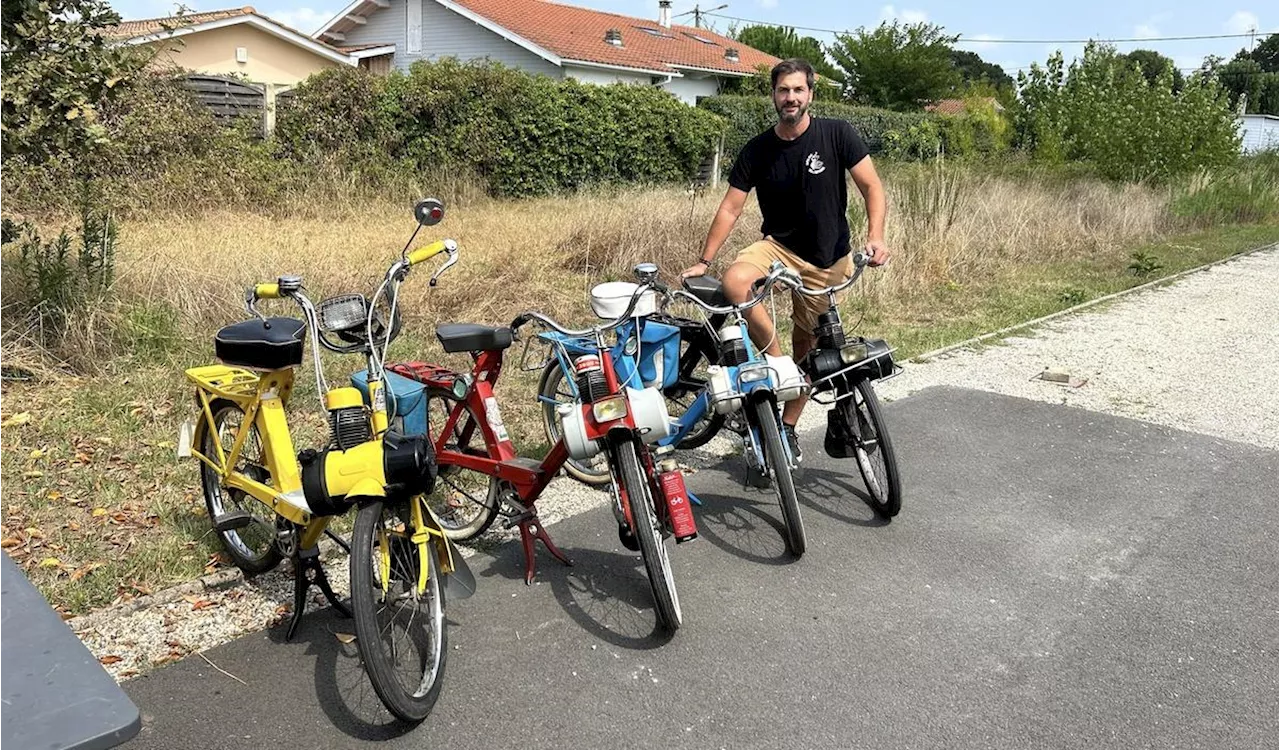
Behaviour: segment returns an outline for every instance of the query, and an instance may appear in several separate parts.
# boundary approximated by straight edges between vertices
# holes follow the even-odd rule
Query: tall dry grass
[[[721,194],[664,188],[586,192],[571,196],[512,202],[478,199],[450,209],[443,224],[423,231],[419,241],[447,235],[459,241],[463,259],[432,291],[421,274],[402,289],[408,323],[421,327],[455,319],[503,324],[523,309],[535,308],[569,321],[586,320],[589,286],[606,279],[625,278],[635,263],[651,260],[672,276],[695,261]],[[885,174],[889,203],[887,240],[894,253],[891,266],[870,276],[867,292],[873,299],[899,299],[928,294],[940,284],[976,281],[1009,266],[1088,257],[1102,249],[1139,243],[1170,229],[1165,192],[1146,187],[1079,179],[1054,183],[935,167],[898,167]],[[124,299],[161,300],[176,307],[191,333],[206,332],[238,315],[243,287],[285,272],[300,273],[316,296],[371,287],[412,231],[410,206],[379,202],[306,215],[269,217],[239,212],[131,221],[122,227],[118,290]],[[725,260],[757,237],[761,218],[752,200],[721,255]],[[860,206],[853,197],[854,237],[862,235]]]

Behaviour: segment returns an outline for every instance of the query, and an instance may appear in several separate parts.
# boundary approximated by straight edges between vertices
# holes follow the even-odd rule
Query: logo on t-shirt
[[[810,174],[820,174],[825,171],[825,166],[819,156],[818,152],[813,152],[806,158],[805,163]]]

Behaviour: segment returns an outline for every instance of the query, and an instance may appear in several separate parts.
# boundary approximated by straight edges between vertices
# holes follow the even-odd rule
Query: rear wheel
[[[897,515],[901,508],[901,483],[895,454],[884,422],[881,408],[871,382],[863,379],[855,385],[853,396],[841,402],[841,408],[853,410],[849,421],[858,437],[855,447],[855,458],[872,500],[871,504],[874,511],[883,517],[890,518]]]
[[[556,411],[558,405],[564,403],[577,403],[577,397],[571,389],[571,385],[566,379],[558,357],[553,357],[544,369],[540,381],[538,390],[542,411],[544,430],[549,442],[553,444],[559,442],[562,436],[560,421]],[[599,486],[609,482],[610,472],[606,458],[601,454],[589,459],[580,460],[568,458],[565,463],[565,467],[569,474],[587,484]]]
[[[773,403],[765,398],[754,403],[752,408],[761,438],[765,461],[772,475],[774,488],[780,503],[785,531],[785,540],[788,551],[797,559],[806,552],[807,542],[791,468],[781,437],[778,415]]]
[[[438,466],[438,476],[435,490],[425,499],[450,539],[459,542],[472,539],[488,529],[498,514],[499,483],[496,478],[458,465],[441,462]],[[451,434],[445,441],[444,447],[451,451],[488,458],[479,414],[468,404],[464,404]],[[428,433],[437,446],[450,415],[460,402],[449,390],[430,386],[427,391]]]
[[[622,485],[626,492],[634,525],[633,533],[638,542],[655,601],[655,607],[660,626],[671,633],[677,630],[683,621],[672,570],[654,505],[654,498],[640,462],[635,442],[625,442],[616,448]]]
[[[377,695],[392,714],[405,722],[420,722],[430,713],[441,691],[447,654],[447,628],[444,616],[443,587],[434,542],[429,544],[425,562],[411,539],[408,507],[394,507],[377,500],[359,509],[353,534],[350,567],[351,600],[358,647],[366,671]],[[419,571],[424,562],[428,571],[425,591],[418,592]]]
[[[201,461],[201,483],[209,517],[213,522],[229,513],[246,513],[250,518],[249,524],[238,529],[216,533],[235,564],[248,576],[257,575],[274,569],[282,558],[276,543],[276,515],[265,505],[242,490],[222,486],[218,472]],[[217,400],[210,405],[214,423],[203,431],[199,451],[212,460],[217,460],[218,452],[216,445],[220,443],[223,456],[229,455],[246,416],[245,412],[235,403],[227,400]],[[272,479],[266,464],[262,440],[256,425],[251,425],[237,461],[231,470],[270,487]]]

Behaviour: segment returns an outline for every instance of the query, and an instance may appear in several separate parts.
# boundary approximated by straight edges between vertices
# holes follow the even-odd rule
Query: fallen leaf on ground
[[[7,427],[24,425],[30,422],[31,416],[29,412],[23,412],[6,419],[0,423],[0,427]]]
[[[97,569],[105,566],[105,562],[99,561],[96,561],[85,564],[71,573],[70,577],[72,581],[77,581],[83,578],[90,573]]]
[[[38,567],[45,568],[56,568],[62,566],[62,562],[56,557],[48,557],[41,560]]]
[[[92,509],[92,516],[96,518],[101,517],[107,515],[107,509],[100,507]]]
[[[22,476],[25,478],[38,478],[44,476],[44,472],[40,470],[31,470],[24,472]]]
[[[22,541],[15,537],[7,537],[0,541],[0,549],[10,549],[21,545]]]
[[[185,601],[191,604],[193,610],[197,611],[215,606],[216,602],[208,599],[202,598],[196,595],[188,595],[183,597]]]
[[[337,639],[341,642],[345,644],[350,644],[356,640],[356,636],[352,634],[344,633],[336,633],[335,635]]]
[[[123,657],[116,655],[105,655],[99,658],[100,663],[107,665],[117,663],[123,660]]]
[[[37,459],[41,458],[46,455],[47,455],[47,451],[40,449],[34,449],[29,453],[29,458],[33,459]]]

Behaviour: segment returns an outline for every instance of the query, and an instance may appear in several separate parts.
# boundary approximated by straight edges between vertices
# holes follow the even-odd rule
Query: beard
[[[784,109],[784,105],[779,105],[775,102],[775,109],[781,122],[790,125],[797,124],[804,116],[807,112],[809,106],[807,103],[799,105],[793,114],[787,114]]]

